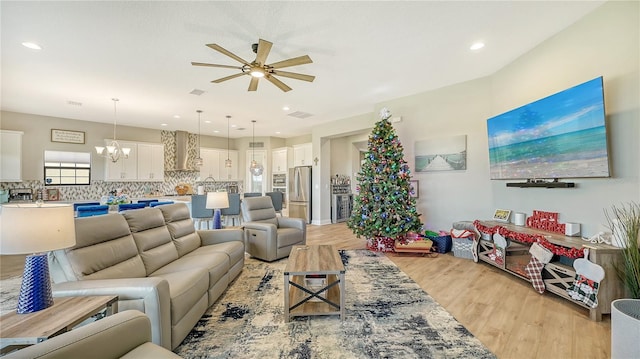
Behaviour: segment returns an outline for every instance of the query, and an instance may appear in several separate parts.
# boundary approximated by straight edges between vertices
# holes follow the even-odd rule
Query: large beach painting
[[[491,179],[540,179],[594,177],[609,177],[609,171],[602,80],[600,77],[487,120],[490,168]]]
[[[466,170],[466,135],[456,135],[458,136],[440,137],[415,142],[414,150],[415,156],[415,172],[422,172],[443,171],[462,170]]]

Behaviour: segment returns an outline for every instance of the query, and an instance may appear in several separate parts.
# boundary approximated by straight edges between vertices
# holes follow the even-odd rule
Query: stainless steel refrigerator
[[[305,219],[307,223],[311,223],[312,218],[311,197],[312,182],[311,173],[311,166],[302,166],[289,169],[288,183],[289,195],[289,217]]]

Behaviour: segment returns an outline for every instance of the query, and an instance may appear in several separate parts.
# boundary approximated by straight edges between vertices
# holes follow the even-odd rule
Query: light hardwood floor
[[[610,315],[603,315],[603,322],[590,321],[587,310],[549,293],[539,295],[529,283],[501,271],[489,265],[455,257],[451,253],[433,258],[404,254],[387,254],[389,258],[500,358],[524,359],[529,358],[559,359],[570,358],[610,358]],[[307,244],[331,244],[340,249],[366,249],[365,238],[356,238],[344,223],[320,226],[308,226]],[[0,256],[0,275],[1,279],[22,274],[25,256]]]

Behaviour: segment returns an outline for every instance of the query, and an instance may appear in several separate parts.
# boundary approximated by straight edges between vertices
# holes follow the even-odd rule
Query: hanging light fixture
[[[201,134],[200,127],[201,120],[200,116],[203,111],[201,110],[197,110],[198,116],[198,135],[197,140],[198,156],[194,161],[194,166],[199,167],[203,166],[203,160],[201,156],[200,141]]]
[[[231,116],[229,115],[226,116],[228,123],[227,144],[227,158],[225,161],[225,167],[229,168],[232,167],[232,162],[229,155],[229,125]]]
[[[116,135],[117,113],[117,102],[120,100],[117,98],[112,98],[114,105],[114,121],[113,138],[109,144],[105,147],[101,146],[95,146],[96,152],[99,155],[110,160],[115,163],[121,158],[128,159],[131,149],[129,148],[123,147],[117,142]]]
[[[252,120],[253,125],[252,136],[252,145],[251,143],[252,151],[252,160],[249,169],[250,173],[254,176],[258,176],[262,175],[263,172],[263,168],[262,164],[256,162],[255,159],[255,120]]]

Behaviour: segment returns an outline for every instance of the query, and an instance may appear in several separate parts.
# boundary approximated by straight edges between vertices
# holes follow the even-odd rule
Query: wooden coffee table
[[[339,315],[342,321],[345,316],[345,269],[338,252],[332,245],[297,245],[292,248],[284,274],[284,294],[285,322],[289,322],[290,318],[294,316]],[[325,279],[322,287],[312,289],[305,286],[305,276],[311,276]]]

